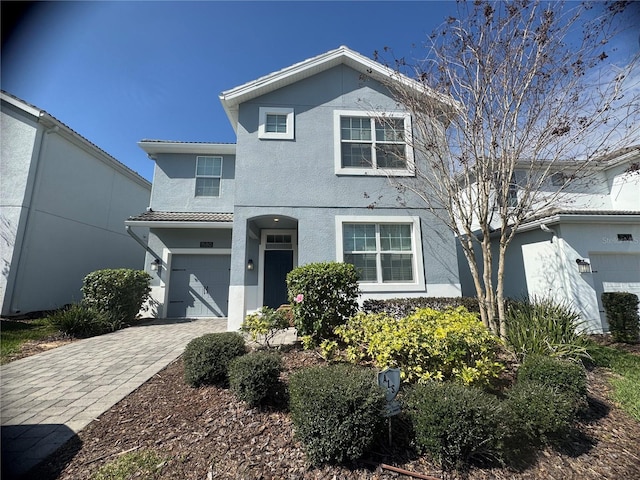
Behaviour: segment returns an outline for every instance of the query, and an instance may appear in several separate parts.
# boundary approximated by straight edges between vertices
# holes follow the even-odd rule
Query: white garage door
[[[169,301],[167,317],[226,317],[228,310],[228,297],[230,274],[230,255],[174,255],[172,259],[169,287]]]
[[[608,325],[602,304],[601,295],[604,292],[624,292],[635,293],[640,299],[640,254],[591,254],[590,258],[595,288],[603,325],[608,329]]]

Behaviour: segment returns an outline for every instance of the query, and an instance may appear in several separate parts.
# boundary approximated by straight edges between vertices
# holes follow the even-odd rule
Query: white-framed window
[[[361,175],[383,175],[404,176],[413,175],[414,171],[413,151],[411,147],[411,118],[409,114],[400,112],[382,113],[376,115],[363,111],[336,110],[334,114],[334,132],[335,170],[336,174]]]
[[[294,139],[294,108],[272,107],[259,107],[259,118],[258,135],[260,139],[281,139],[290,140]]]
[[[421,244],[420,221],[418,217],[338,216],[336,220],[336,245],[338,261],[353,264],[358,272],[360,287],[363,292],[374,291],[424,290],[424,276]]]
[[[220,196],[220,186],[222,174],[222,157],[218,156],[196,156],[196,183],[195,196],[212,197],[216,197]]]

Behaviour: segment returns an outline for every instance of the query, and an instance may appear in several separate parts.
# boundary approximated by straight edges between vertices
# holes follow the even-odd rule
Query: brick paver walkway
[[[179,356],[189,341],[206,333],[226,331],[226,319],[193,319],[189,320],[156,320],[108,334],[77,341],[37,355],[15,361],[0,367],[2,443],[2,480],[21,477],[96,418],[145,382]]]

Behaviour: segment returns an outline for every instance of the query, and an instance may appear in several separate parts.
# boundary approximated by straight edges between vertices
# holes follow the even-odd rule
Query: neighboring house
[[[556,199],[555,206],[535,213],[530,220],[520,226],[506,253],[505,266],[505,297],[520,298],[526,296],[551,297],[571,305],[581,314],[584,325],[590,332],[608,332],[608,325],[601,301],[602,292],[624,291],[634,293],[640,297],[640,147],[636,146],[617,153],[593,164],[580,180],[567,184],[567,191]],[[461,284],[464,295],[476,295],[466,261],[459,251]],[[542,188],[550,194],[557,190],[571,172],[571,166],[563,172],[551,176]],[[514,207],[518,200],[517,181],[513,190]]]
[[[57,308],[80,299],[83,276],[97,269],[122,267],[142,268],[144,257],[140,247],[126,232],[122,222],[148,205],[151,187],[150,183],[46,112],[2,91],[1,96],[1,161],[0,165],[1,251],[0,303],[3,316]]]
[[[276,307],[288,302],[285,277],[295,266],[324,261],[345,261],[355,264],[361,274],[361,299],[418,296],[460,296],[460,289],[454,236],[414,199],[405,197],[402,203],[388,176],[413,176],[415,164],[420,161],[404,141],[412,134],[411,116],[399,106],[384,84],[395,77],[389,69],[345,47],[341,47],[222,93],[219,97],[237,136],[237,144],[193,143],[144,140],[138,144],[156,162],[150,210],[126,221],[128,228],[150,228],[146,267],[154,276],[152,292],[158,316],[179,317],[215,316],[228,317],[228,330],[238,329],[247,313],[264,306]],[[401,81],[423,88],[405,77]]]

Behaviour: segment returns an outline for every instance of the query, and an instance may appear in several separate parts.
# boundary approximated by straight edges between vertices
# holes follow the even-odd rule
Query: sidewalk
[[[110,408],[182,354],[185,346],[192,339],[208,333],[226,331],[226,319],[198,319],[154,320],[105,335],[84,339],[40,354],[15,361],[0,367],[2,444],[2,480],[19,478],[65,443],[97,417]]]

